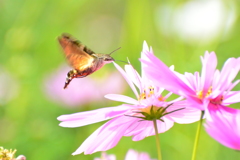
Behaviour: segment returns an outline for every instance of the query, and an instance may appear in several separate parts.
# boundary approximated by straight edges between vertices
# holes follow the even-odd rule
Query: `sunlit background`
[[[155,54],[168,65],[174,64],[176,70],[182,73],[186,71],[192,72],[201,70],[200,56],[206,51],[215,51],[218,57],[218,68],[220,69],[227,58],[240,56],[240,0],[195,0],[191,1],[183,0],[156,1],[146,0],[68,0],[0,0],[0,6],[0,142],[0,146],[17,149],[17,154],[24,154],[28,160],[91,160],[95,157],[100,157],[100,152],[90,155],[71,155],[89,135],[104,123],[99,123],[77,128],[61,128],[56,118],[61,115],[99,108],[119,105],[120,103],[107,100],[103,96],[109,93],[119,93],[134,97],[132,92],[115,68],[113,64],[108,64],[97,72],[84,79],[74,79],[67,90],[63,90],[65,76],[70,68],[65,60],[63,53],[56,38],[64,32],[72,34],[97,53],[109,53],[119,47],[123,47],[112,55],[115,59],[127,61],[127,56],[138,72],[140,68],[139,58],[144,39],[153,49]],[[197,126],[197,122],[192,124],[184,125],[175,124],[169,131],[160,135],[163,160],[185,160],[190,159]],[[236,159],[240,157],[238,152],[221,145],[210,137],[203,128],[201,134],[197,156],[197,160],[215,160]],[[134,143],[129,136],[124,138],[112,149],[106,152],[116,155],[118,160],[123,160],[127,150],[131,148],[140,151],[148,152],[152,158],[157,158],[155,137],[151,136]],[[240,104],[231,107],[240,108]],[[125,66],[120,61],[118,65]],[[240,89],[238,85],[235,90]]]

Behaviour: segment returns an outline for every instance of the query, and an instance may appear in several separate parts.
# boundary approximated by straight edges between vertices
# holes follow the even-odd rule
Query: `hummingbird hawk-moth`
[[[74,69],[70,70],[67,74],[66,80],[65,82],[64,89],[66,89],[70,82],[75,78],[82,78],[87,76],[98,70],[104,66],[106,64],[115,61],[111,56],[111,52],[110,54],[106,54],[96,53],[94,52],[79,41],[78,40],[74,38],[69,34],[64,33],[59,38],[58,36],[58,40],[60,44],[64,51],[66,58],[68,62]]]

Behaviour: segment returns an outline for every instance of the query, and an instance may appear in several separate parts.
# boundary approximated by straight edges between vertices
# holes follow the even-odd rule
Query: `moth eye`
[[[113,61],[115,60],[111,57],[108,57],[103,60],[107,61]]]

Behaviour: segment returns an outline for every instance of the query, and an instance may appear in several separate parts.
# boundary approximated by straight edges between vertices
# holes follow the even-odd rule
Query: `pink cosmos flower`
[[[106,152],[103,152],[102,151],[101,156],[100,158],[94,158],[94,160],[116,160],[116,156],[112,154],[111,155],[107,155]]]
[[[218,111],[219,110],[224,110],[228,112],[235,112],[234,109],[226,107],[226,106],[236,102],[240,102],[240,91],[231,91],[239,82],[239,80],[232,82],[238,73],[240,68],[240,58],[229,58],[225,63],[221,71],[216,69],[217,64],[217,60],[215,52],[206,52],[204,56],[205,57],[201,57],[202,63],[202,69],[201,76],[198,71],[193,74],[187,72],[183,75],[174,71],[170,70],[163,62],[154,56],[153,52],[146,52],[148,60],[144,59],[140,60],[145,64],[144,70],[145,68],[146,73],[152,80],[154,85],[163,85],[165,89],[185,97],[190,102],[189,105],[196,108],[207,111],[212,110]]]
[[[238,110],[234,113],[218,112],[218,114],[216,114],[216,112],[211,111],[211,120],[207,120],[207,122],[205,125],[206,130],[209,135],[220,143],[228,147],[236,150],[240,150],[240,110]]]
[[[60,104],[65,106],[76,107],[94,102],[101,102],[104,95],[109,93],[116,92],[122,93],[125,89],[124,82],[120,74],[118,73],[114,73],[109,76],[102,76],[105,78],[100,78],[96,80],[94,80],[91,76],[83,78],[74,79],[68,87],[68,88],[64,90],[63,87],[66,77],[67,72],[71,69],[70,68],[64,65],[65,66],[61,66],[55,71],[46,78],[44,83],[48,97],[49,98],[53,101]]]
[[[125,160],[154,160],[156,159],[151,159],[148,153],[142,152],[138,152],[132,149],[128,150],[128,151],[126,155]]]
[[[143,152],[138,152],[132,149],[129,149],[126,155],[125,160],[154,160],[156,159],[151,159],[149,155],[147,153]],[[110,155],[108,155],[104,152],[102,152],[101,158],[96,158],[93,160],[116,160],[116,156],[112,154]]]
[[[172,94],[169,93],[163,97],[162,93],[164,89],[152,84],[151,80],[145,75],[145,71],[142,69],[142,77],[137,73],[131,65],[125,65],[125,72],[121,67],[114,63],[115,66],[123,76],[133,91],[136,97],[136,99],[123,95],[113,94],[106,95],[105,97],[110,99],[127,103],[116,107],[112,107],[83,112],[67,115],[63,115],[57,118],[61,121],[60,126],[67,127],[78,127],[110,119],[112,119],[99,128],[83,142],[83,144],[72,154],[74,155],[82,153],[89,154],[99,151],[105,151],[115,146],[123,136],[132,136],[132,141],[138,141],[155,134],[155,132],[152,121],[156,119],[159,133],[165,132],[173,126],[174,122],[181,123],[191,123],[199,120],[200,114],[200,110],[199,110],[186,106],[186,101],[181,101],[182,97],[180,97],[174,100],[167,102],[167,98]],[[144,43],[142,55],[142,59],[146,58],[145,52],[149,51],[148,46]],[[138,92],[135,86],[140,90]]]

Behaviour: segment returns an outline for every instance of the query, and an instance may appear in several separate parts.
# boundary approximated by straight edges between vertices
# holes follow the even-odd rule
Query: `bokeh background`
[[[168,65],[174,64],[176,70],[182,73],[186,71],[192,72],[201,70],[200,56],[206,51],[215,51],[218,57],[218,68],[220,69],[227,58],[240,56],[240,0],[171,0],[167,1],[133,0],[69,0],[0,0],[0,146],[17,149],[17,155],[22,154],[26,156],[28,160],[90,160],[100,156],[100,152],[90,155],[83,154],[75,156],[71,155],[89,135],[104,123],[99,123],[77,128],[61,128],[56,118],[63,114],[67,114],[122,104],[105,99],[103,95],[109,93],[120,93],[133,96],[131,91],[112,64],[108,64],[102,69],[85,79],[75,79],[66,91],[62,89],[68,69],[61,49],[56,38],[64,32],[70,33],[80,40],[94,51],[101,53],[109,53],[120,46],[123,47],[112,55],[116,59],[126,61],[127,57],[139,72],[140,66],[139,59],[144,39],[153,49],[155,54]],[[183,160],[190,159],[196,130],[197,123],[185,125],[176,125],[168,131],[160,135],[163,158],[167,160],[179,159]],[[240,156],[239,152],[224,147],[207,135],[203,128],[201,134],[197,156],[197,160],[213,160],[238,159]],[[123,138],[116,147],[108,151],[109,154],[116,154],[119,160],[124,159],[127,150],[131,148],[140,151],[148,152],[152,158],[157,158],[154,135],[137,142],[133,142],[130,137]],[[240,108],[240,103],[230,107]],[[234,90],[240,90],[239,85]],[[123,66],[124,62],[118,64]]]

